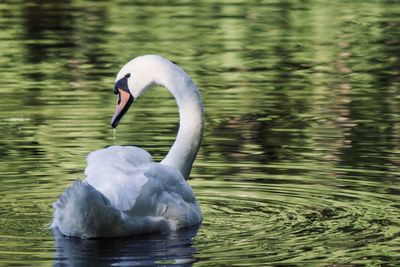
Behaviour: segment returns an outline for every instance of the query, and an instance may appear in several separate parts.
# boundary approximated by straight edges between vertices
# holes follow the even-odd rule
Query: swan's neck
[[[204,122],[203,107],[200,95],[196,87],[188,76],[181,72],[178,79],[170,80],[161,84],[164,86],[175,96],[179,110],[180,120],[180,124],[177,137],[167,156],[163,159],[161,163],[175,168],[181,172],[185,179],[189,177],[193,164],[199,149],[202,137]]]

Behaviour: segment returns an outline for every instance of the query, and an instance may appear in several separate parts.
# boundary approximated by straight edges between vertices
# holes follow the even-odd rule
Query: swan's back
[[[129,147],[113,146],[90,153],[87,159],[88,164],[85,173],[87,177],[83,182],[77,181],[67,190],[54,205],[56,210],[52,226],[58,228],[64,235],[87,237],[107,237],[124,236],[142,233],[172,230],[201,223],[201,211],[190,186],[179,172],[171,167],[152,162],[150,154],[138,147]]]

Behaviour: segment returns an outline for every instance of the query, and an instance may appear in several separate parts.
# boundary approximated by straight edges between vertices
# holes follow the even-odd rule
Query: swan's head
[[[118,125],[121,119],[135,100],[137,98],[146,90],[154,84],[166,84],[167,76],[173,71],[178,68],[173,63],[162,57],[157,55],[147,55],[135,58],[122,67],[117,76],[113,92],[118,96],[116,108],[110,125],[114,128]]]

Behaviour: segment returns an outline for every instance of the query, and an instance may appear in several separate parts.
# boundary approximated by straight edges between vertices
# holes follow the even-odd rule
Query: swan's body
[[[54,204],[55,211],[52,227],[57,228],[65,235],[88,238],[99,237],[113,237],[152,232],[173,230],[198,224],[202,221],[201,211],[190,186],[186,181],[189,175],[200,145],[203,128],[203,108],[199,93],[189,76],[179,67],[167,60],[159,56],[148,55],[136,58],[126,64],[117,75],[115,91],[122,100],[118,102],[112,125],[115,127],[132,102],[145,90],[155,84],[161,85],[168,89],[174,96],[178,104],[180,116],[180,126],[176,140],[168,154],[161,163],[154,163],[149,153],[142,149],[135,147],[112,146],[105,149],[92,152],[87,158],[86,179],[82,182],[77,180]]]

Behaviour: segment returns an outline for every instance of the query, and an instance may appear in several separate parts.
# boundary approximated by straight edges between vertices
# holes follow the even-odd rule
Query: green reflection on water
[[[269,263],[308,264],[372,264],[397,263],[400,253],[399,180],[400,124],[399,5],[393,1],[270,1],[266,2],[240,1],[131,2],[121,1],[4,1],[0,3],[0,116],[2,134],[0,156],[0,244],[0,261],[4,264],[25,264],[35,262],[41,265],[52,265],[55,251],[53,237],[47,228],[52,212],[51,204],[72,181],[82,175],[88,152],[116,143],[125,145],[133,144],[147,149],[159,161],[167,152],[174,139],[178,123],[176,106],[172,98],[161,87],[148,92],[125,117],[116,134],[108,127],[115,100],[111,90],[117,70],[134,56],[150,53],[161,54],[176,62],[188,72],[200,89],[206,106],[206,130],[203,144],[193,170],[191,182],[204,212],[204,222],[193,242],[195,265],[257,265]],[[175,262],[167,258],[156,262]]]

